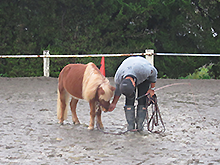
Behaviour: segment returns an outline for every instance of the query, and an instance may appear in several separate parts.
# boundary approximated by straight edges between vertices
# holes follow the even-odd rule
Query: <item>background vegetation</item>
[[[220,30],[220,0],[211,0],[207,1],[197,0],[139,0],[135,1],[129,0],[110,0],[106,1],[100,0],[39,0],[35,1],[23,0],[0,0],[0,54],[42,54],[44,50],[50,50],[50,54],[87,54],[110,53],[134,53],[143,52],[147,49],[153,49],[157,52],[188,53],[220,53],[219,43],[220,44],[219,34]],[[159,77],[164,78],[174,78],[185,77],[191,74],[197,69],[203,66],[211,66],[208,71],[210,78],[219,78],[219,74],[220,66],[218,57],[183,57],[155,56],[155,65],[159,72]],[[42,59],[28,59],[0,59],[0,76],[7,76],[11,77],[24,76],[42,76]],[[90,61],[94,62],[96,65],[100,65],[101,58],[59,58],[55,59],[51,59],[50,76],[57,77],[61,69],[68,63],[86,63]],[[125,57],[106,58],[106,76],[113,76],[117,68]]]

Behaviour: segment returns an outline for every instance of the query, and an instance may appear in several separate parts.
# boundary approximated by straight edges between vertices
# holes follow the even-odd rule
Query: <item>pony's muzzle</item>
[[[110,104],[109,102],[102,100],[100,100],[99,103],[99,105],[102,111],[107,112],[108,112],[108,111]]]
[[[108,109],[105,108],[101,106],[102,111],[104,112],[108,112]]]

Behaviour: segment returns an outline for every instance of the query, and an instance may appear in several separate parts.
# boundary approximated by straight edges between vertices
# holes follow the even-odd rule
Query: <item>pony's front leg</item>
[[[88,129],[91,130],[95,129],[94,128],[94,124],[95,114],[95,101],[94,100],[90,100],[89,102],[90,108],[90,121]]]
[[[97,111],[97,124],[98,124],[100,129],[104,129],[104,127],[102,123],[101,116],[102,110],[101,112],[101,107],[99,107],[99,109]]]

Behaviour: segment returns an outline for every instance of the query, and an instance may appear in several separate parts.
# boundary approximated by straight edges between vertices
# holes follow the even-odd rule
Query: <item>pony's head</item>
[[[105,83],[101,84],[97,90],[97,91],[98,100],[100,107],[101,105],[102,111],[107,112],[109,108],[110,104],[110,100],[113,95],[114,90],[115,92],[115,87],[112,86],[108,83]]]
[[[93,99],[97,99],[96,100],[102,108],[103,111],[107,111],[110,105],[110,100],[113,95],[113,93],[115,89],[115,87],[111,86],[109,81],[106,77],[102,75],[100,71],[96,66],[96,65],[90,62],[89,64],[88,62],[86,69],[84,73],[83,80],[82,95],[85,100],[89,101]]]

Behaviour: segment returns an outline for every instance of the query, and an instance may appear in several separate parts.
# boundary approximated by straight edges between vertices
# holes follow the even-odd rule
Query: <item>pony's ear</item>
[[[98,92],[99,95],[104,95],[105,93],[105,92],[102,87],[99,87]]]
[[[116,88],[112,86],[111,87],[110,89],[113,91],[115,91]]]

